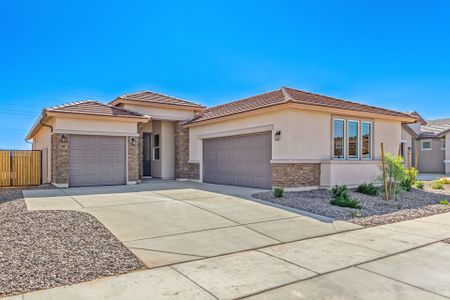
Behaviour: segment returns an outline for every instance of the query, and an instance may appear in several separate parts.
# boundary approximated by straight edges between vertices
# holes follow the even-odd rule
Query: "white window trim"
[[[156,134],[154,135],[153,136],[153,140],[152,155],[152,159],[156,161],[160,161],[161,151],[159,150],[159,157],[157,160],[155,157],[155,149],[159,149],[160,149],[161,140],[159,139],[161,139],[160,134]],[[159,146],[154,146],[155,141],[155,137],[158,136],[159,142]]]
[[[373,158],[373,122],[367,121],[361,121],[361,138],[360,136],[361,142],[361,160],[372,160]],[[362,130],[363,124],[370,124],[370,156],[368,157],[363,157],[362,149],[363,145],[362,138]]]
[[[340,118],[333,118],[332,121],[332,158],[335,160],[346,160],[346,147],[347,143],[346,140],[347,139],[346,134],[346,119]],[[335,151],[334,142],[335,122],[336,121],[342,121],[343,123],[343,157],[341,158],[336,157],[335,154],[334,149]]]
[[[421,140],[421,151],[431,151],[432,149],[432,141],[429,139],[425,140]],[[429,142],[430,144],[430,148],[428,149],[424,149],[423,146],[424,142]]]
[[[440,142],[441,147],[440,148],[441,150],[445,150],[447,145],[446,144],[446,139],[444,138],[445,139],[441,139]]]
[[[349,160],[360,160],[361,154],[360,156],[361,132],[360,121],[351,119],[348,119],[347,122],[347,136],[346,140],[347,148],[346,158]],[[357,152],[358,152],[356,157],[350,157],[349,153],[348,152],[349,137],[348,134],[351,121],[352,122],[357,123],[358,128],[357,129],[357,147],[356,145]]]

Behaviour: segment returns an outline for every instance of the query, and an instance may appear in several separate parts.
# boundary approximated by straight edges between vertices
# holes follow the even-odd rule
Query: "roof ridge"
[[[282,91],[282,92],[285,99],[285,102],[293,101],[294,100],[292,96],[291,96],[287,90],[288,89],[284,86],[279,89]]]
[[[389,112],[392,112],[403,115],[417,118],[418,117],[412,116],[408,113],[406,113],[398,111],[391,109],[387,109],[382,107],[366,104],[353,101],[336,98],[320,94],[305,91],[299,90],[292,88],[286,87],[286,89],[288,89],[307,94],[314,96],[325,97],[323,98],[345,102],[357,105],[364,106],[369,108],[373,108],[378,109]]]
[[[267,94],[278,91],[281,91],[281,88],[278,88],[276,89],[258,94],[253,96],[243,98],[229,102],[225,103],[210,107],[204,110],[204,112],[210,111],[210,110],[225,106],[242,102],[249,99]]]
[[[193,101],[180,98],[166,94],[156,92],[148,90],[142,90],[144,91],[139,91],[134,93],[126,94],[120,96],[117,98],[133,98],[133,96],[142,94],[149,93],[165,97],[192,104],[196,106],[199,106],[204,107],[204,106]]]
[[[97,102],[99,101],[91,100],[78,100],[80,101],[75,101],[62,104],[48,107],[43,110],[51,110],[63,108],[70,106],[71,106],[84,103],[91,102]]]

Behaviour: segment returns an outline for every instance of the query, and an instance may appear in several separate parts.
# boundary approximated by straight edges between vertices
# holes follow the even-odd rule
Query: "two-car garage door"
[[[271,132],[266,132],[262,133],[207,139],[203,140],[203,181],[210,183],[253,187],[262,188],[271,188],[271,180],[272,176],[271,165]]]
[[[70,175],[69,182],[69,186],[84,186],[107,185],[126,184],[126,150],[125,137],[103,136],[75,135],[70,135],[69,158],[69,171]]]

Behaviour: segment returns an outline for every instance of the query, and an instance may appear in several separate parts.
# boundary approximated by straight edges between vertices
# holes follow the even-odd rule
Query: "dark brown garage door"
[[[203,140],[203,181],[210,183],[253,187],[262,188],[271,188],[271,132],[262,133],[210,139]]]
[[[111,185],[126,184],[126,176],[125,137],[98,136],[76,135],[70,135],[70,186],[84,186]]]

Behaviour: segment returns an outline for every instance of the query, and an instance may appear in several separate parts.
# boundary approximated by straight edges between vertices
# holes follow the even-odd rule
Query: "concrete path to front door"
[[[78,188],[62,190],[46,190],[24,191],[28,209],[72,209],[90,213],[100,221],[151,269],[59,288],[25,294],[22,299],[230,299],[249,297],[260,299],[443,299],[450,296],[448,281],[450,277],[450,245],[439,241],[450,238],[450,213],[367,229],[345,222],[326,222],[248,200],[256,190],[252,189],[184,182],[154,180],[137,186]]]

